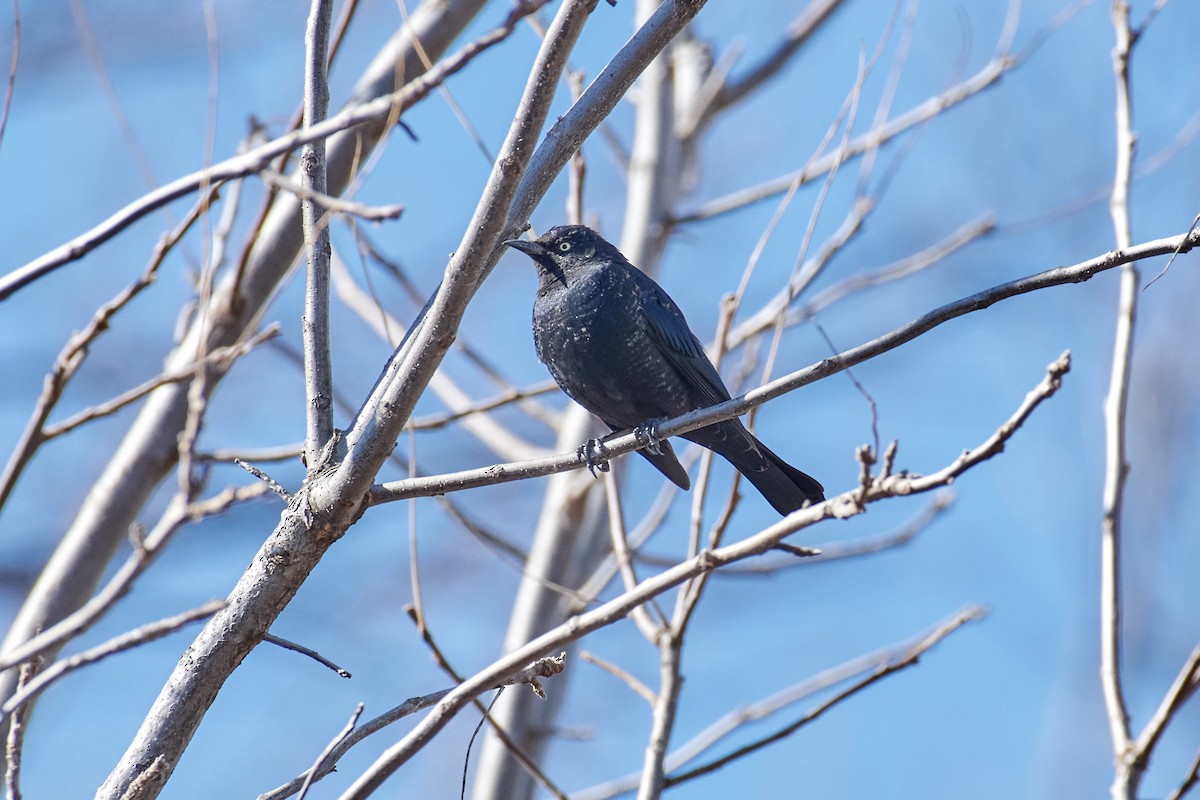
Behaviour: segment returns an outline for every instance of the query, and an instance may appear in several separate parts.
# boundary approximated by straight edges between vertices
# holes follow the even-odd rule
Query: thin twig
[[[613,663],[599,657],[592,653],[585,651],[580,651],[579,656],[582,661],[596,666],[621,681],[632,691],[643,699],[653,708],[656,702],[655,692],[626,670]]]
[[[915,665],[921,656],[952,633],[967,623],[981,619],[985,613],[978,606],[967,609],[944,623],[900,657],[881,666],[869,676],[858,681],[815,707],[792,723],[772,733],[717,759],[684,772],[667,776],[665,787],[675,786],[717,770],[728,764],[762,748],[785,738],[845,700],[890,675]]]
[[[1200,784],[1200,751],[1198,751],[1196,757],[1193,761],[1189,771],[1180,785],[1173,790],[1164,800],[1180,800],[1197,785]]]
[[[306,773],[298,794],[298,800],[304,800],[315,776],[321,773],[327,764],[332,765],[331,757],[333,753],[350,735],[354,730],[356,724],[365,708],[364,704],[359,702],[343,729],[335,736],[318,756],[312,767]]]
[[[893,530],[855,540],[822,544],[813,549],[818,553],[805,553],[803,558],[790,557],[782,559],[764,560],[760,563],[750,564],[738,569],[723,570],[716,576],[735,577],[773,573],[784,569],[809,566],[870,555],[907,544],[932,524],[935,519],[953,503],[953,490],[946,489],[935,493],[932,499],[912,518]]]
[[[526,752],[522,746],[504,729],[490,713],[490,704],[486,708],[476,697],[471,701],[492,727],[492,731],[513,758],[539,783],[558,800],[567,800],[565,795]],[[540,659],[520,672],[499,681],[496,688],[525,682],[539,698],[546,701],[547,697],[537,678],[557,674],[565,668],[566,653],[561,653],[557,659]],[[417,627],[423,641],[430,650],[436,664],[446,672],[454,681],[461,683],[463,678],[450,663],[426,626],[416,607],[409,605],[404,610]]]
[[[558,390],[558,386],[552,379],[523,389],[511,388],[493,397],[473,402],[453,411],[413,418],[405,428],[409,430],[431,430],[440,429],[452,423],[472,415],[484,413],[534,397],[538,397]]]
[[[239,457],[235,457],[231,460],[239,466],[263,482],[277,495],[286,502],[291,501],[291,494],[281,485],[273,479],[270,475]]]
[[[694,117],[682,130],[683,137],[694,136],[698,130],[704,127],[719,113],[753,94],[758,88],[786,67],[809,39],[820,27],[842,4],[842,0],[813,0],[787,27],[783,39],[770,50],[760,61],[738,77],[724,80],[708,90],[710,101],[699,105]]]
[[[956,251],[995,231],[996,225],[991,215],[985,215],[961,226],[941,240],[913,254],[873,271],[851,275],[818,292],[805,302],[789,311],[785,325],[792,326],[808,320],[841,300],[865,289],[905,278],[936,265]],[[757,312],[734,327],[730,333],[728,347],[732,349],[744,343],[751,337],[769,329],[775,316],[775,306],[781,301],[773,298]],[[826,252],[830,252],[837,240],[836,236],[823,246],[815,259],[824,257]],[[853,231],[844,223],[839,230]]]
[[[349,215],[373,222],[398,219],[403,212],[404,206],[400,204],[377,206],[371,206],[322,193],[297,183],[288,177],[269,169],[263,169],[257,173],[266,183],[295,195],[303,201],[310,201],[332,212]]]
[[[6,800],[21,800],[20,775],[25,729],[26,708],[17,708],[12,715],[5,740],[5,784]],[[17,692],[23,691],[32,679],[41,663],[41,657],[22,663],[16,687]]]
[[[161,374],[106,401],[89,407],[61,422],[45,426],[42,436],[43,440],[49,440],[63,435],[86,423],[108,416],[145,397],[161,386],[193,379],[203,370],[213,366],[225,370],[236,360],[260,345],[277,337],[282,332],[278,323],[274,323],[247,340],[231,346],[214,349],[192,364],[180,369]]]
[[[180,224],[160,238],[142,275],[96,311],[89,323],[81,330],[72,335],[57,357],[50,373],[46,376],[41,393],[20,440],[14,448],[0,479],[0,508],[5,504],[21,472],[45,439],[43,426],[65,391],[67,385],[85,361],[91,347],[104,331],[109,329],[113,317],[140,293],[153,284],[167,255],[205,211],[216,196],[215,190],[210,190],[193,206]]]
[[[187,504],[177,495],[171,502],[158,523],[99,592],[77,610],[28,640],[0,655],[0,670],[9,669],[71,639],[90,628],[120,599],[128,593],[136,580],[150,565],[178,529],[184,525],[224,511],[236,503],[261,496],[266,489],[263,485],[258,484],[245,488],[230,488],[206,501]]]
[[[446,696],[451,690],[445,689],[433,693],[408,699],[399,705],[368,721],[351,732],[336,745],[324,760],[324,764],[317,771],[309,770],[285,784],[259,796],[257,800],[283,800],[298,793],[311,773],[314,782],[334,772],[337,763],[351,748],[371,735],[384,729],[396,722],[435,704]],[[550,677],[561,672],[565,667],[565,659],[562,655],[537,660],[518,672],[496,683],[492,688],[531,682],[536,679]]]
[[[0,111],[0,144],[2,144],[9,116],[14,91],[21,44],[21,17],[19,0],[13,0],[13,30],[12,51],[2,111]]]
[[[22,688],[15,692],[0,708],[0,725],[5,721],[14,711],[38,695],[56,681],[71,672],[107,657],[153,641],[174,632],[188,624],[211,616],[226,605],[222,600],[214,600],[192,610],[144,625],[134,630],[113,638],[97,646],[59,661],[42,670]]]
[[[197,453],[195,457],[198,462],[270,462],[296,460],[303,454],[303,443],[298,443],[254,449],[248,448],[226,448]]]
[[[449,409],[449,414],[433,420],[435,428],[438,419],[461,421],[464,428],[501,458],[524,458],[546,455],[547,451],[522,438],[486,412],[504,403],[493,405],[491,399],[478,404],[442,369],[433,375],[428,386]],[[335,257],[333,261],[333,280],[338,299],[383,337],[390,330],[403,330],[407,328],[385,311],[352,278],[342,259]],[[412,420],[407,427],[415,429],[419,420]]]
[[[1018,59],[1010,55],[1001,54],[996,56],[977,73],[946,91],[893,118],[886,124],[852,140],[846,148],[843,161],[878,148],[883,144],[935,117],[995,84],[1005,74],[1020,63]],[[795,183],[804,185],[822,176],[831,169],[838,158],[838,154],[832,154],[805,166],[800,170],[710,201],[693,210],[684,212],[676,217],[674,224],[684,224],[725,214],[785,192]]]
[[[669,771],[676,772],[748,725],[762,721],[806,699],[868,672],[874,672],[900,660],[936,632],[971,611],[984,615],[983,609],[976,607],[961,610],[928,630],[908,639],[856,657],[806,678],[767,697],[736,709],[718,718],[690,739],[677,747],[667,756],[666,763]],[[631,773],[572,793],[572,800],[606,800],[636,789],[639,773]]]
[[[1126,461],[1126,421],[1139,276],[1134,264],[1122,265],[1110,381],[1104,406],[1106,453],[1102,504],[1100,620],[1101,680],[1116,771],[1112,791],[1114,800],[1134,800],[1146,764],[1132,738],[1121,673],[1121,552],[1122,510],[1128,465]],[[1129,61],[1133,38],[1129,25],[1129,8],[1126,0],[1112,0],[1112,19],[1117,41],[1112,54],[1116,91],[1116,167],[1110,209],[1117,248],[1130,246],[1129,190],[1135,144],[1132,128]]]
[[[636,586],[638,581],[629,552],[623,511],[616,479],[613,471],[608,471],[603,476],[608,512],[610,539],[613,554],[626,592]],[[645,639],[652,644],[657,642],[665,629],[667,621],[655,602],[648,604],[656,613],[654,621],[645,607],[640,607],[631,612],[631,618]]]
[[[1200,686],[1200,645],[1192,651],[1172,685],[1165,695],[1158,708],[1139,736],[1136,745],[1137,751],[1147,761],[1163,732],[1182,706]]]
[[[353,677],[347,670],[326,658],[316,651],[287,639],[268,633],[263,637],[263,641],[306,656],[333,671],[344,679]]]

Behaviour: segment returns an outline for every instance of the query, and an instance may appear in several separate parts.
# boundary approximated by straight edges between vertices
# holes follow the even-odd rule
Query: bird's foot
[[[583,444],[577,452],[577,456],[582,460],[593,477],[598,477],[597,472],[606,473],[610,468],[603,441],[597,438],[592,438]]]
[[[635,428],[633,432],[637,440],[646,451],[654,455],[661,455],[663,451],[661,445],[662,440],[657,433],[657,420],[650,420],[642,425]]]

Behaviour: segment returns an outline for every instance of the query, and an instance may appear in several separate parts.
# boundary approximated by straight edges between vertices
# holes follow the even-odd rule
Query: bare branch
[[[987,441],[928,479],[890,473],[891,458],[885,459],[885,471],[876,478],[869,478],[861,491],[857,488],[819,504],[800,509],[774,525],[737,542],[704,552],[643,581],[634,589],[575,617],[510,652],[451,691],[404,739],[386,750],[369,770],[360,777],[342,799],[362,798],[421,749],[454,715],[494,683],[529,661],[627,616],[633,608],[701,574],[768,551],[785,538],[828,517],[845,518],[862,513],[868,503],[917,491],[926,491],[948,483],[964,471],[999,450],[1030,412],[1057,388],[1061,365],[1052,365],[1049,376]]]
[[[351,673],[342,667],[326,658],[316,651],[292,641],[272,634],[267,634],[263,637],[263,641],[306,656],[334,672],[342,678],[352,678]]]
[[[422,424],[423,420],[411,420],[406,427],[414,430],[423,427],[436,428],[455,420],[461,420],[465,429],[501,458],[530,458],[548,455],[546,450],[518,436],[486,412],[505,403],[488,401],[477,403],[442,369],[430,378],[429,387],[451,411]],[[406,327],[388,313],[352,279],[342,259],[335,255],[333,262],[333,277],[335,289],[340,300],[356,313],[382,337],[386,337],[389,330],[402,330]],[[557,384],[547,386],[546,392],[557,390]]]
[[[397,204],[374,207],[328,195],[296,183],[286,176],[269,169],[263,169],[257,173],[264,181],[274,187],[291,193],[304,200],[313,202],[332,212],[344,214],[375,222],[398,219],[404,210],[404,205]],[[326,226],[322,217],[322,228]]]
[[[1019,64],[1018,58],[1002,53],[995,57],[978,72],[964,81],[894,118],[889,123],[878,126],[849,142],[844,154],[834,153],[811,162],[800,170],[708,202],[696,209],[679,214],[673,221],[677,224],[683,224],[720,215],[788,191],[793,184],[804,185],[824,175],[838,162],[872,151],[905,132],[919,126],[995,84],[1005,74]]]
[[[198,462],[236,462],[240,461],[249,462],[268,462],[298,459],[303,454],[303,443],[294,443],[286,445],[256,449],[218,449],[206,452],[197,453],[195,457]]]
[[[1200,782],[1200,751],[1198,751],[1196,756],[1191,765],[1189,772],[1181,784],[1168,795],[1165,800],[1181,800],[1193,788]]]
[[[660,436],[673,436],[742,414],[752,408],[896,348],[955,318],[984,309],[1003,300],[1046,288],[1085,281],[1102,272],[1127,263],[1176,251],[1188,252],[1200,244],[1200,230],[1181,235],[1155,240],[1122,250],[1116,250],[1070,266],[1056,268],[996,286],[938,308],[889,333],[806,368],[781,377],[729,401],[667,420],[658,426]],[[548,475],[567,470],[584,468],[585,464],[578,452],[524,462],[495,465],[479,469],[389,482],[372,487],[369,502],[374,504],[421,496],[431,496],[482,486]],[[634,434],[628,433],[605,440],[605,455],[610,458],[639,449],[642,444]]]
[[[1139,275],[1134,264],[1122,265],[1109,391],[1104,405],[1106,450],[1101,533],[1101,679],[1114,757],[1115,778],[1112,790],[1114,800],[1134,800],[1146,762],[1137,753],[1131,734],[1121,675],[1121,520],[1126,473],[1126,420]],[[1128,199],[1135,144],[1132,128],[1129,65],[1133,37],[1129,25],[1129,7],[1125,0],[1112,1],[1112,20],[1117,40],[1113,52],[1113,67],[1116,84],[1116,170],[1110,206],[1117,248],[1129,247],[1131,240]]]
[[[491,398],[476,401],[454,411],[413,418],[405,428],[411,430],[428,430],[441,429],[452,423],[472,415],[485,413],[526,399],[540,396],[558,391],[558,385],[551,380],[523,389],[511,388]]]
[[[57,647],[88,629],[131,589],[134,582],[148,567],[178,529],[188,522],[223,512],[236,503],[263,495],[264,486],[255,485],[244,489],[230,488],[206,501],[186,505],[177,494],[151,533],[140,542],[126,561],[99,592],[76,611],[29,639],[0,654],[0,671],[7,670]]]
[[[10,112],[12,99],[14,93],[17,70],[19,61],[21,37],[21,17],[19,0],[13,0],[13,29],[12,52],[2,111],[0,111],[0,144],[2,144]]]
[[[625,590],[629,591],[637,585],[638,581],[629,552],[623,512],[620,500],[619,489],[614,475],[611,471],[603,474],[604,487],[608,508],[609,528],[612,550]],[[640,607],[632,611],[630,616],[645,639],[652,644],[656,643],[665,631],[666,622],[661,611],[654,603],[649,604],[656,612],[656,619],[652,620],[646,608]]]
[[[72,335],[57,357],[51,371],[47,376],[33,412],[0,477],[0,508],[5,504],[21,472],[45,439],[43,426],[65,391],[66,386],[87,357],[90,347],[110,325],[113,317],[140,293],[153,284],[165,257],[207,209],[216,196],[214,189],[206,193],[198,204],[192,208],[182,222],[160,239],[155,248],[149,263],[140,277],[98,309],[89,322],[82,330]]]
[[[811,36],[842,4],[842,0],[813,0],[788,26],[782,40],[760,61],[736,79],[723,79],[715,86],[708,89],[709,100],[694,111],[692,117],[682,129],[681,133],[684,138],[692,136],[711,121],[715,115],[749,96],[762,85],[781,71],[801,49]]]
[[[315,770],[311,769],[283,785],[269,792],[259,795],[258,800],[283,800],[296,794],[307,784],[321,779],[334,772],[338,760],[358,742],[400,720],[434,704],[451,690],[445,689],[427,695],[411,698],[381,715],[365,723],[345,736],[339,738],[338,742],[321,761],[319,768]]]
[[[20,789],[20,775],[25,729],[25,709],[19,707],[12,715],[5,740],[5,780],[6,800],[21,800],[22,796]],[[40,657],[21,664],[17,685],[18,692],[24,690],[40,665]]]
[[[499,256],[499,241],[506,232],[506,214],[549,107],[557,77],[588,13],[590,4],[565,3],[535,63],[524,96],[485,191],[462,242],[451,259],[442,286],[391,361],[346,437],[347,453],[333,469],[313,475],[263,546],[268,553],[282,547],[290,556],[283,565],[267,555],[251,564],[232,590],[227,608],[205,626],[192,646],[191,658],[178,664],[125,755],[98,792],[98,798],[121,798],[147,765],[163,758],[169,775],[225,680],[258,642],[329,548],[363,512],[365,495],[381,464],[389,457],[397,437],[454,336],[465,307],[486,271],[485,265]],[[605,83],[626,88],[645,60],[608,72]],[[657,36],[641,37],[664,46],[675,31],[665,24]],[[691,16],[666,14],[667,21],[682,24]],[[162,789],[160,780],[145,789],[150,797]],[[366,778],[367,785],[382,777],[378,773]],[[554,176],[545,174],[546,186]]]
[[[0,708],[0,723],[4,722],[13,712],[38,695],[56,681],[71,672],[107,657],[158,639],[171,633],[190,623],[209,617],[225,606],[223,601],[211,601],[199,607],[140,627],[80,653],[61,660],[42,670],[3,704]]]
[[[355,726],[365,707],[363,703],[359,703],[344,728],[336,735],[319,755],[313,765],[306,773],[298,795],[299,800],[304,800],[308,790],[312,784],[314,777],[320,774],[327,764],[332,764],[331,757],[336,748],[353,732]]]
[[[266,167],[277,157],[310,142],[324,139],[337,132],[396,116],[422,99],[448,78],[462,69],[481,53],[506,39],[522,17],[536,10],[542,2],[517,4],[503,24],[475,40],[399,90],[347,109],[316,125],[295,131],[251,150],[175,180],[132,202],[95,227],[67,243],[0,278],[0,300],[51,271],[80,258],[108,240],[145,215],[204,186],[214,186],[229,180],[253,174]]]
[[[658,800],[668,783],[664,764],[672,733],[677,720],[679,695],[683,681],[682,668],[683,626],[690,609],[686,602],[678,606],[669,630],[664,632],[659,643],[659,688],[653,710],[651,731],[645,749],[641,779],[638,788],[638,800]],[[691,594],[688,590],[689,583],[679,589],[679,595]],[[699,587],[694,595],[699,595]]]
[[[1139,736],[1135,746],[1140,758],[1148,760],[1163,732],[1182,706],[1200,686],[1200,645],[1192,651],[1164,698],[1159,707]]]
[[[333,432],[332,366],[330,350],[329,309],[329,277],[331,248],[327,220],[323,218],[315,198],[327,195],[327,174],[325,138],[317,138],[303,145],[300,162],[303,192],[300,197],[302,222],[308,266],[306,273],[304,312],[302,331],[303,335],[306,412],[306,463],[310,473],[318,468],[320,454]],[[329,104],[328,73],[329,29],[333,0],[312,0],[306,28],[303,116],[303,129],[310,129],[326,118]]]
[[[961,610],[929,630],[909,639],[859,656],[800,681],[758,701],[734,710],[717,719],[693,737],[670,753],[666,759],[667,769],[676,772],[745,726],[768,718],[803,700],[867,672],[876,672],[898,662],[952,622],[975,611],[981,618],[985,613],[983,609],[976,607]],[[606,800],[636,788],[639,774],[633,773],[572,793],[572,800]]]
[[[43,440],[49,440],[65,434],[84,424],[112,414],[145,397],[158,388],[169,384],[193,379],[202,370],[216,364],[224,370],[236,360],[261,344],[274,338],[280,334],[280,326],[276,322],[244,342],[211,351],[198,361],[186,367],[161,374],[107,401],[92,406],[59,423],[45,427],[42,436]]]
[[[813,295],[809,300],[788,312],[785,324],[789,326],[804,322],[830,307],[836,302],[865,289],[905,278],[937,264],[953,253],[982,237],[994,232],[996,225],[991,215],[985,215],[962,226],[938,242],[905,258],[870,272],[854,274]],[[731,330],[727,347],[731,349],[741,345],[751,337],[768,329],[785,297],[777,296]],[[812,260],[827,258],[846,238],[841,232],[854,233],[844,222],[840,229]],[[816,270],[806,266],[805,271]]]
[[[297,793],[310,778],[314,782],[327,776],[335,770],[337,762],[355,745],[370,736],[400,720],[435,704],[451,691],[447,689],[426,695],[412,698],[367,722],[340,739],[323,760],[323,765],[317,770],[310,769],[290,782],[259,796],[258,800],[283,800]],[[490,688],[494,688],[524,683],[532,685],[537,679],[551,677],[561,672],[565,667],[565,656],[561,655],[539,659]]]
[[[286,503],[290,501],[291,497],[290,493],[281,485],[273,479],[270,475],[239,457],[234,456],[232,461],[252,475],[260,480]]]
[[[915,665],[921,656],[952,633],[967,623],[981,619],[984,615],[983,608],[971,607],[959,613],[945,622],[900,657],[881,666],[869,676],[858,681],[817,706],[789,725],[767,736],[757,740],[713,761],[682,773],[669,776],[664,783],[668,787],[677,785],[712,772],[761,748],[785,738],[838,704],[890,675]]]
[[[580,651],[579,656],[584,662],[592,664],[621,681],[632,691],[643,699],[653,708],[656,701],[656,695],[651,689],[626,670],[587,651]],[[636,788],[636,783],[628,788]]]
[[[803,558],[797,558],[795,554],[783,559],[764,559],[762,563],[724,570],[716,575],[730,577],[770,573],[785,569],[808,566],[870,555],[905,545],[930,526],[937,517],[953,503],[953,490],[946,489],[935,493],[932,499],[919,510],[912,518],[893,530],[855,540],[821,544],[815,553],[805,553]]]

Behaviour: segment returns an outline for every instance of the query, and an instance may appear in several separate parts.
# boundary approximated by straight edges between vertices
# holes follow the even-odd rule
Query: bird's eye
[[[568,241],[559,242],[558,247],[559,251],[564,253],[569,252],[572,248],[572,244]]]

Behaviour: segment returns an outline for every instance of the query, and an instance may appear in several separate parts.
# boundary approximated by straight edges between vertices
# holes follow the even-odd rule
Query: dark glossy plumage
[[[532,318],[536,352],[564,392],[615,431],[624,431],[731,399],[729,392],[675,303],[658,284],[627,261],[617,248],[585,226],[560,226],[533,241],[513,240],[505,243],[529,255],[537,265],[540,280]],[[748,479],[780,514],[787,514],[804,504],[825,499],[819,482],[790,466],[751,435],[737,418],[688,432],[682,436],[723,456]],[[645,449],[638,451],[678,486],[687,490],[691,484],[668,441],[661,441],[658,454]]]

